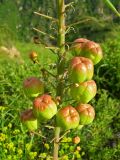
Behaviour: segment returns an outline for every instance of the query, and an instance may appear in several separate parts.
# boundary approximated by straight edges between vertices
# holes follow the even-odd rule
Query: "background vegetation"
[[[55,0],[50,1],[46,0],[28,0],[30,1],[22,0],[0,0],[0,46],[5,46],[8,48],[13,45],[21,52],[21,56],[25,63],[19,64],[19,57],[11,59],[6,55],[0,51],[0,126],[0,160],[17,160],[48,159],[45,156],[50,155],[51,145],[43,138],[38,135],[33,136],[28,134],[27,130],[24,130],[20,122],[19,116],[21,111],[22,110],[32,105],[30,100],[27,99],[22,89],[22,84],[24,79],[29,76],[39,76],[39,69],[37,65],[33,65],[27,55],[33,50],[38,53],[40,61],[45,67],[47,63],[54,63],[56,57],[48,50],[41,45],[33,44],[33,36],[38,36],[41,41],[42,38],[50,44],[55,44],[56,42],[44,36],[39,34],[33,30],[33,27],[39,28],[44,31],[51,34],[56,35],[55,29],[53,29],[54,25],[53,23],[49,29],[50,22],[34,14],[33,12],[37,11],[56,17],[55,4]],[[71,9],[67,11],[67,26],[72,22],[82,21],[72,29],[70,29],[69,33],[65,39],[70,42],[79,37],[84,37],[99,42],[102,46],[104,54],[104,58],[99,64],[95,66],[95,74],[94,78],[98,87],[98,92],[95,98],[91,102],[95,108],[96,114],[96,118],[92,124],[83,128],[81,131],[71,131],[66,138],[64,137],[64,143],[62,143],[59,154],[62,155],[74,152],[75,159],[92,160],[116,160],[120,159],[120,84],[120,40],[119,36],[120,32],[120,19],[104,5],[103,1],[93,0],[75,0],[75,3]],[[74,150],[76,146],[71,142],[71,138],[77,135],[80,135],[81,141],[78,145],[82,149],[79,151]],[[48,133],[48,129],[44,129],[41,127],[44,136],[48,137],[47,139],[50,143],[51,136],[51,132]],[[120,11],[120,0],[111,0],[118,10]],[[69,159],[72,159],[71,155],[68,155]],[[66,3],[71,1],[66,0]]]

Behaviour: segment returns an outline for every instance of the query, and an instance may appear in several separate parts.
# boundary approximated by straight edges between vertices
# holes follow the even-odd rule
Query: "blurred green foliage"
[[[119,99],[120,97],[120,42],[119,38],[115,40],[108,39],[105,43],[102,43],[102,48],[104,53],[104,57],[100,64],[98,64],[95,68],[95,80],[97,81],[98,85],[99,88],[103,89],[108,90],[111,97]]]
[[[31,39],[34,35],[38,35],[42,38],[45,38],[45,40],[51,41],[48,37],[44,37],[43,35],[36,33],[36,31],[33,31],[33,27],[35,27],[41,30],[56,36],[56,25],[49,20],[34,14],[34,11],[36,11],[56,18],[57,15],[56,10],[56,4],[55,0],[53,0],[50,2],[47,0],[28,0],[30,1],[22,0],[3,0],[5,1],[0,1],[0,23],[3,25],[7,25],[7,26],[12,32],[15,37],[19,39],[27,41],[31,41]],[[120,28],[119,26],[120,20],[104,3],[103,1],[94,0],[88,1],[90,0],[74,0],[75,3],[70,7],[67,8],[66,17],[67,21],[66,24],[67,26],[71,25],[71,24],[79,21],[81,23],[74,26],[74,29],[71,27],[66,37],[67,41],[72,41],[76,38],[81,37],[85,37],[99,41],[105,39],[109,36],[113,37],[114,36],[116,38]],[[113,3],[118,11],[120,10],[120,1],[118,0],[110,1]],[[72,0],[66,0],[66,4],[70,2],[72,2]],[[47,27],[50,26],[52,27]]]
[[[9,33],[11,33],[11,38],[13,39],[17,38],[18,32],[17,28],[18,28],[19,23],[20,25],[20,18],[19,11],[17,7],[15,2],[11,0],[9,1],[10,0],[6,0],[2,2],[0,2],[0,34],[1,36],[1,33],[6,33],[6,37],[7,35],[10,36],[7,34],[9,30]],[[4,31],[2,30],[1,29],[3,29],[4,27]],[[7,41],[7,38],[6,39]]]

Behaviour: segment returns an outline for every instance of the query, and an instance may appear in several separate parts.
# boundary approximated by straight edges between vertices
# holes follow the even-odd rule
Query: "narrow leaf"
[[[111,2],[110,0],[103,0],[110,9],[115,13],[116,13],[116,15],[120,17],[120,13],[119,13]]]

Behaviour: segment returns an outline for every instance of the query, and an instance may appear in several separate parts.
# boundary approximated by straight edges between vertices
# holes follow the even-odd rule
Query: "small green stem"
[[[58,46],[60,49],[59,53],[61,57],[64,53],[65,51],[65,45],[64,47],[65,41],[65,29],[66,31],[65,26],[65,7],[64,0],[57,0],[58,12]]]
[[[50,35],[47,33],[43,31],[41,31],[41,30],[34,27],[33,30],[34,30],[44,35],[45,36],[49,37],[51,39],[55,40],[55,36],[54,38],[52,35]]]
[[[34,12],[34,13],[47,19],[53,20],[56,21],[58,20],[52,17],[38,12]]]
[[[53,77],[56,78],[56,76],[46,69],[44,68],[41,69],[42,72],[46,72]]]
[[[62,98],[63,86],[64,88],[63,81],[63,76],[60,76],[64,73],[65,59],[64,55],[65,53],[65,32],[66,28],[65,23],[65,4],[64,0],[57,0],[58,16],[58,39],[57,39],[59,50],[58,54],[60,58],[59,57],[57,68],[58,76],[57,81],[58,79],[57,92],[57,96],[61,96]]]
[[[59,141],[60,131],[60,127],[56,127],[55,130],[55,136],[54,143],[54,147],[53,160],[58,160],[58,156],[59,146]]]
[[[45,68],[41,68],[41,65],[37,59],[34,63],[38,64],[41,69],[41,72],[44,72],[42,73],[46,72],[53,77],[56,78],[56,75],[55,75],[46,69]]]
[[[57,41],[59,50],[58,53],[59,57],[57,67],[57,81],[56,96],[58,96],[62,97],[64,85],[63,77],[65,66],[64,68],[65,64],[65,56],[64,58],[65,52],[65,32],[66,28],[65,23],[65,1],[63,0],[56,0],[58,13],[58,34]],[[55,127],[55,134],[54,141],[54,145],[53,160],[58,160],[59,143],[60,127]]]
[[[67,130],[59,139],[59,142],[68,132],[69,134],[70,130]]]

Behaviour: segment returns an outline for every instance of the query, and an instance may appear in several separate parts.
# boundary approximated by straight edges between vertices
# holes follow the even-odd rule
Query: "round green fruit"
[[[69,67],[69,77],[71,81],[71,82],[76,83],[83,82],[87,80],[91,80],[93,76],[94,70],[93,62],[89,59],[84,57],[74,57],[71,61]]]
[[[98,43],[85,39],[78,38],[80,39],[76,39],[73,44],[73,45],[70,50],[72,53],[72,54],[77,56],[81,56],[91,59],[95,65],[96,64],[99,63],[103,56],[102,50],[100,45]]]
[[[34,114],[39,120],[43,122],[44,121],[51,119],[57,112],[57,107],[55,102],[53,101],[51,96],[46,94],[43,95],[38,97],[37,96],[33,102],[33,108]]]
[[[81,55],[83,55],[85,57],[90,58],[93,62],[95,64],[99,63],[103,56],[102,50],[99,44],[92,41],[87,41],[89,42],[85,43],[82,49]]]
[[[69,105],[70,106],[67,106],[59,110],[56,115],[56,122],[57,126],[61,127],[63,131],[64,130],[73,129],[77,127],[79,124],[79,120],[80,120],[78,112],[77,113],[76,109]]]
[[[31,98],[34,98],[41,94],[43,94],[44,90],[44,86],[43,82],[38,79],[39,78],[34,77],[30,77],[26,79],[23,83],[24,90],[27,96]]]
[[[87,39],[83,38],[79,38],[74,41],[72,46],[70,50],[72,54],[76,56],[80,56],[80,54],[84,45],[87,41],[90,41]]]
[[[80,102],[81,103],[88,103],[91,99],[95,97],[97,91],[97,87],[95,81],[91,80],[87,81],[86,82],[73,84],[70,89],[70,94],[73,99]]]
[[[37,120],[33,114],[33,110],[31,109],[27,109],[29,110],[24,110],[26,111],[22,112],[20,117],[22,122],[26,127],[29,131],[33,131],[36,130],[38,125]]]
[[[80,125],[86,125],[92,123],[92,122],[94,119],[95,115],[95,111],[93,107],[89,104],[81,104],[77,106],[76,109],[78,111],[80,118]]]

